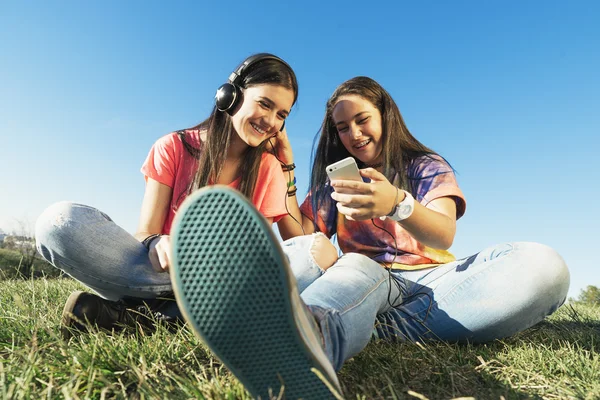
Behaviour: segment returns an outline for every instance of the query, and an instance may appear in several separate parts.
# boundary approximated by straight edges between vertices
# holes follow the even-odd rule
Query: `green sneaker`
[[[290,270],[287,260],[271,228],[263,217],[242,194],[226,186],[218,185],[198,190],[188,197],[179,209],[172,231],[173,255],[171,276],[176,298],[181,311],[198,336],[238,379],[255,398],[267,399],[278,396],[282,392],[285,399],[322,400],[340,398],[340,386],[333,368],[322,348],[320,332],[312,315],[299,296],[295,279]]]

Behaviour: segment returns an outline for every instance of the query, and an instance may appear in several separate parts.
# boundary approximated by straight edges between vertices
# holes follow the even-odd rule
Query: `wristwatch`
[[[405,194],[405,198],[399,203],[395,207],[387,216],[391,219],[398,222],[406,219],[411,216],[414,210],[414,203],[415,201],[413,196],[407,191],[403,190]]]

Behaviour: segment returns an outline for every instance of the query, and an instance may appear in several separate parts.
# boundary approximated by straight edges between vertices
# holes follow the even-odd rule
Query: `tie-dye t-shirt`
[[[330,201],[328,207],[322,207],[317,214],[317,223],[318,229],[329,237],[337,232],[337,239],[340,249],[345,253],[353,252],[365,255],[379,262],[398,269],[417,269],[450,262],[456,259],[450,252],[443,250],[437,250],[424,245],[416,240],[398,223],[388,218],[384,220],[374,219],[375,224],[394,234],[395,240],[388,233],[374,226],[371,220],[361,221],[355,221],[347,220],[343,215],[338,213],[334,201]],[[425,206],[433,200],[443,197],[451,197],[456,203],[456,216],[458,220],[464,213],[466,208],[466,203],[463,193],[459,188],[452,168],[439,156],[423,156],[414,160],[408,167],[408,177],[413,182],[415,190],[415,200]],[[310,193],[301,206],[301,212],[313,221]],[[333,191],[331,187],[327,185],[327,190]]]

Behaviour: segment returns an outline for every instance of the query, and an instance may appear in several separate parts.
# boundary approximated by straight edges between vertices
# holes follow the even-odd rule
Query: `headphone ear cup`
[[[230,83],[225,83],[219,87],[215,95],[215,103],[216,107],[219,111],[226,112],[224,111],[230,112],[230,110],[234,109],[237,101],[239,97],[239,89],[234,85]]]

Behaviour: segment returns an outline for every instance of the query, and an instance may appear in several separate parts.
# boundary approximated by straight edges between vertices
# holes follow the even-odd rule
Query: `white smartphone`
[[[326,167],[326,171],[328,176],[330,180],[353,180],[363,182],[362,176],[360,174],[358,167],[354,158],[352,157],[348,157]]]

